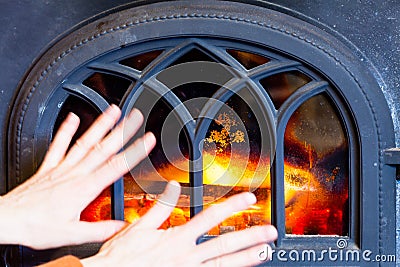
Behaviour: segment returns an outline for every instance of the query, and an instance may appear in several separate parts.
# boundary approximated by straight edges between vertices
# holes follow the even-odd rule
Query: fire
[[[216,151],[214,152],[220,153],[224,152],[228,147],[230,145],[234,143],[241,143],[245,142],[245,135],[243,131],[240,126],[243,126],[237,122],[232,114],[230,115],[225,112],[218,115],[217,119],[215,120],[215,124],[223,128],[219,130],[214,129],[209,132],[209,137],[205,138],[205,142],[216,144]],[[239,129],[234,130],[238,127]]]
[[[233,145],[243,146],[250,144],[239,123],[226,113],[221,113],[215,121],[215,127],[209,131],[209,135],[205,140],[205,146],[203,152],[203,206],[206,208],[224,200],[231,195],[239,192],[248,191],[254,192],[258,202],[247,210],[235,213],[220,224],[209,231],[209,235],[216,235],[231,231],[244,229],[251,226],[271,223],[271,195],[270,158],[252,155],[232,150]],[[276,211],[286,213],[286,233],[291,234],[328,234],[341,235],[346,224],[344,218],[346,211],[347,191],[343,189],[336,192],[332,191],[341,168],[335,167],[330,174],[317,162],[312,144],[303,143],[289,134],[284,145],[290,145],[293,160],[289,156],[285,158],[284,169],[285,211]],[[161,165],[151,170],[125,178],[125,220],[132,223],[139,219],[156,203],[160,187],[170,180],[176,180],[184,186],[189,186],[189,162],[185,157]],[[110,212],[111,200],[109,191],[105,191],[81,215],[81,220],[95,221],[111,218]],[[161,228],[165,229],[183,224],[190,219],[190,195],[181,194],[176,207]],[[142,187],[145,183],[149,187]]]
[[[270,221],[270,202],[269,197],[270,187],[269,164],[262,165],[255,162],[249,162],[245,171],[236,166],[230,166],[230,160],[221,156],[215,157],[206,153],[204,157],[207,167],[204,172],[204,185],[213,185],[211,190],[215,190],[219,188],[227,188],[223,191],[228,195],[238,191],[252,191],[252,185],[256,185],[264,190],[264,194],[258,195],[258,202],[248,210],[234,215],[236,221],[241,217],[251,216],[259,212],[258,216],[265,217],[262,219],[257,219],[266,223]],[[126,195],[125,210],[125,219],[130,222],[134,222],[153,205],[155,200],[144,194],[140,195],[132,196]],[[101,219],[110,218],[110,211],[111,199],[109,194],[104,193],[82,213],[82,219],[96,221]],[[302,182],[292,177],[307,177],[310,179],[314,179],[311,174],[288,166],[288,169],[291,174],[287,175],[286,203],[290,202],[299,191],[312,190],[316,189],[312,187],[307,187],[306,183]],[[177,166],[169,165],[158,170],[158,174],[167,180],[177,180],[178,182],[185,183],[189,180],[188,176],[188,172],[176,167]],[[189,218],[188,207],[179,207],[175,209],[171,218],[172,224],[177,225],[181,224],[184,218]],[[214,197],[210,196],[205,198],[206,205],[216,203],[226,198],[217,191]],[[264,176],[262,177],[254,177],[261,172]],[[178,166],[183,164],[183,162],[175,164]],[[221,199],[217,199],[220,194]],[[237,222],[235,224],[237,229]]]
[[[233,186],[246,187],[249,189],[259,186],[269,188],[270,186],[270,179],[269,175],[270,167],[269,160],[264,160],[259,162],[251,161],[245,157],[237,156],[234,158],[220,154],[215,155],[205,152],[203,155],[203,183],[207,185]],[[188,168],[188,162],[185,160],[181,160],[171,164],[167,164],[157,170],[158,175],[167,180],[175,180],[181,183],[188,183],[189,179]],[[148,176],[152,176],[150,173]]]
[[[241,191],[254,191],[258,199],[257,203],[247,210],[236,213],[208,232],[210,235],[219,234],[227,231],[244,229],[250,226],[271,223],[271,208],[269,164],[260,164],[256,162],[248,162],[247,167],[244,171],[230,164],[230,160],[220,155],[216,157],[205,153],[204,160],[208,166],[204,172],[204,183],[211,192],[215,189],[214,197],[208,193],[204,198],[204,208],[224,200],[228,196]],[[325,192],[314,175],[310,171],[297,168],[285,162],[285,190],[286,226],[288,233],[299,234],[307,233],[307,227],[313,227],[318,230],[320,234],[338,234],[328,229],[328,220],[334,220],[341,228],[342,210],[332,208],[332,202],[336,201],[338,197],[329,199],[329,192]],[[156,197],[144,193],[137,195],[125,195],[125,220],[132,223],[137,220],[154,205]],[[111,202],[110,193],[102,193],[81,215],[81,220],[94,221],[111,218]],[[188,196],[182,195],[177,206],[173,211],[169,219],[163,224],[162,229],[183,224],[190,219]],[[166,180],[174,179],[182,183],[188,183],[188,172],[176,167],[184,163],[180,162],[175,165],[167,165],[157,171]],[[311,222],[318,223],[318,226],[310,226]],[[259,185],[257,190],[251,185]],[[264,177],[255,177],[262,173]],[[221,194],[221,190],[226,194]]]

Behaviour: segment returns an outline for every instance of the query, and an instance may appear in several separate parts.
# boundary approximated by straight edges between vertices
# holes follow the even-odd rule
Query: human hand
[[[67,152],[71,140],[79,125],[79,118],[71,113],[62,124],[51,145],[39,170],[28,180],[0,199],[1,228],[0,243],[5,244],[19,244],[38,249],[48,248],[92,242],[101,242],[118,232],[126,223],[118,221],[84,222],[79,220],[81,211],[107,187],[128,171],[145,157],[155,144],[155,136],[149,133],[137,140],[122,152],[118,153],[123,146],[130,140],[142,123],[143,117],[138,110],[135,110],[111,131],[121,116],[121,112],[117,106],[113,105],[104,112]]]
[[[178,183],[173,181],[168,184],[166,189],[156,205],[135,223],[128,226],[118,234],[102,246],[99,253],[89,258],[80,260],[85,267],[98,266],[162,266],[166,267],[173,266],[227,266],[231,267],[240,266],[252,266],[262,263],[259,259],[259,252],[265,248],[265,244],[276,239],[277,235],[276,229],[269,225],[252,227],[242,231],[227,233],[200,244],[196,245],[197,238],[234,213],[245,209],[256,202],[255,196],[250,193],[242,193],[231,197],[219,204],[213,205],[191,219],[188,223],[165,230],[157,229],[166,220],[177,202],[180,192],[180,187]]]

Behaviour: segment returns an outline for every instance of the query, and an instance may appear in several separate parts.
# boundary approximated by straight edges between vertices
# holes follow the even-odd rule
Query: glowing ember
[[[250,226],[270,223],[271,219],[270,184],[269,165],[261,165],[254,162],[249,162],[245,171],[241,170],[229,165],[230,160],[221,156],[213,157],[205,153],[205,162],[209,159],[214,159],[204,173],[204,185],[214,185],[207,188],[208,192],[204,199],[205,209],[209,206],[224,200],[228,196],[241,191],[252,191],[254,180],[260,187],[253,192],[257,195],[258,202],[247,210],[236,213],[208,232],[212,235],[223,233],[228,231],[244,229]],[[338,198],[343,205],[347,196],[333,196],[321,186],[315,176],[309,171],[297,168],[285,163],[285,194],[286,216],[286,226],[288,233],[297,234],[303,234],[314,231],[320,234],[337,234],[341,230],[343,211],[338,208]],[[138,219],[155,204],[156,195],[142,193],[134,195],[125,195],[125,220],[132,223]],[[111,218],[111,200],[109,195],[103,193],[81,215],[81,220],[92,221],[97,221]],[[189,220],[189,196],[182,195],[178,203],[178,207],[174,209],[169,219],[162,225],[164,229],[182,224]],[[183,183],[188,183],[188,173],[171,165],[167,165],[157,171],[166,180],[174,179]],[[263,173],[264,177],[254,177],[259,173]],[[333,221],[334,225],[328,226]]]

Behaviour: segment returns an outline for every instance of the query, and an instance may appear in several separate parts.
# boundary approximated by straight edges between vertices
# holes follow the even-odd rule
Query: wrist
[[[17,215],[19,214],[10,202],[8,201],[6,195],[0,198],[0,244],[11,244],[15,245],[18,244],[22,244],[24,234],[26,231],[22,227],[23,223],[23,218],[21,218]]]

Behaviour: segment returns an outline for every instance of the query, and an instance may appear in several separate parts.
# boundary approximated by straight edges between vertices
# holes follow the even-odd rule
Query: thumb
[[[163,193],[156,203],[141,219],[137,221],[134,225],[136,229],[141,228],[156,228],[160,227],[163,222],[169,217],[172,211],[177,203],[181,190],[180,184],[175,181],[170,181],[167,185]]]
[[[71,234],[71,238],[75,240],[70,240],[72,244],[78,244],[94,242],[102,242],[108,239],[117,233],[125,227],[127,223],[123,221],[111,220],[106,220],[108,221],[88,222],[81,221],[74,225],[73,230],[73,234]]]

